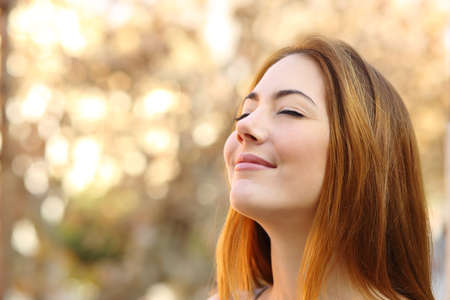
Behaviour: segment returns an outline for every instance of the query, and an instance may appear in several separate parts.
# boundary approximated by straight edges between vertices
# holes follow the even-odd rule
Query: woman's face
[[[231,133],[224,145],[224,156],[230,187],[230,201],[233,208],[248,217],[256,219],[284,216],[298,216],[298,213],[314,211],[324,177],[329,139],[329,126],[325,100],[325,86],[320,69],[316,62],[305,54],[292,54],[282,59],[270,67],[244,102],[242,113],[243,118],[236,122],[236,130]],[[253,154],[273,164],[276,167],[267,167],[251,164],[235,164],[239,157],[246,154]]]

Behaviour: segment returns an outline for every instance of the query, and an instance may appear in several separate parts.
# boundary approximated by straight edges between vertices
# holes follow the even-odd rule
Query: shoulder
[[[209,297],[207,300],[219,300],[219,296],[217,294],[213,294],[215,295]]]
[[[213,295],[206,299],[209,300],[220,300],[219,295],[217,294],[215,294]],[[249,299],[243,296],[245,295],[242,295],[238,297],[240,298],[238,299]]]

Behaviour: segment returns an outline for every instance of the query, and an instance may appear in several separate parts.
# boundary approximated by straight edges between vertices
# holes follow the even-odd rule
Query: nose
[[[268,134],[268,130],[263,126],[264,122],[261,117],[257,116],[256,111],[254,111],[241,120],[237,121],[236,126],[236,133],[237,131],[236,137],[239,143],[243,144],[244,142],[247,143],[251,142],[259,144],[264,142]]]

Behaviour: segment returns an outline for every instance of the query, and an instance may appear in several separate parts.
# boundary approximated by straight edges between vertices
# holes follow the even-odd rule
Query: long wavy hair
[[[270,66],[289,55],[303,53],[315,60],[321,68],[326,87],[326,101],[330,134],[325,175],[312,226],[308,236],[299,271],[298,282],[299,300],[316,300],[327,277],[328,265],[336,252],[342,260],[351,280],[370,300],[382,297],[399,300],[399,295],[416,300],[427,300],[434,299],[431,288],[431,237],[417,143],[410,117],[400,96],[391,84],[372,66],[368,63],[347,43],[319,35],[309,35],[295,45],[281,49],[272,55],[259,71],[251,86],[252,90]],[[217,294],[220,300],[240,299],[247,294],[249,298],[255,288],[273,283],[270,252],[270,238],[259,224],[230,207],[216,249]]]

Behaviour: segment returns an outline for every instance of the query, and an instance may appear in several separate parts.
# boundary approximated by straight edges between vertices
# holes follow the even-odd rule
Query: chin
[[[232,189],[230,193],[230,204],[232,208],[241,214],[246,216],[256,221],[261,221],[265,219],[274,215],[274,212],[281,211],[284,209],[278,205],[274,206],[275,203],[271,197],[267,197],[267,193],[265,194],[260,192],[258,193],[252,192],[247,189],[243,190],[236,189]]]
[[[230,193],[230,204],[232,208],[241,214],[261,224],[270,223],[276,223],[280,221],[295,220],[308,220],[313,217],[316,209],[317,201],[303,201],[299,202],[283,201],[283,197],[277,196],[273,197],[268,193],[247,193],[243,191],[232,190]]]
[[[232,189],[230,192],[230,204],[233,209],[242,214],[248,217],[253,219],[259,215],[264,209],[263,199],[254,193],[250,193],[250,192],[237,189]]]
[[[230,205],[236,210],[243,213],[248,210],[254,208],[258,207],[261,203],[256,199],[260,198],[258,197],[246,187],[242,188],[233,186],[231,189],[230,194]]]

